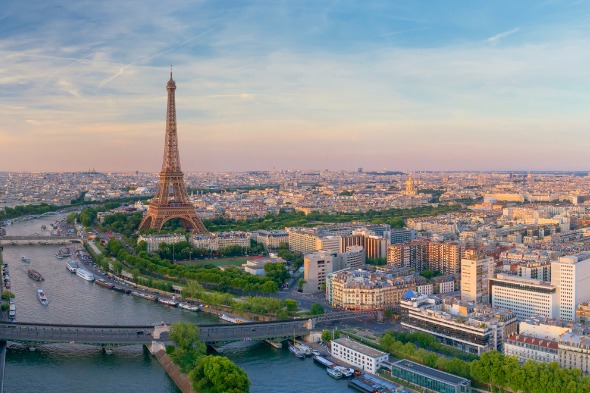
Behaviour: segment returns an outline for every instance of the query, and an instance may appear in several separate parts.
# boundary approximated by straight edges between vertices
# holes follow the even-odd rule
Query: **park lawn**
[[[233,266],[241,267],[242,264],[246,263],[248,259],[253,259],[253,257],[236,257],[232,258],[226,258],[216,259],[202,260],[190,262],[182,262],[183,265],[190,266],[195,266],[209,264],[209,265],[222,266],[232,265]]]

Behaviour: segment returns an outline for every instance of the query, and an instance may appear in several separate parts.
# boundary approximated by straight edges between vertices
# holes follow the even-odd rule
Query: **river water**
[[[183,321],[198,323],[210,323],[219,322],[217,318],[204,313],[197,313],[158,304],[103,288],[88,282],[66,270],[65,261],[56,259],[54,255],[60,246],[5,246],[3,253],[4,261],[9,263],[9,270],[17,311],[16,322],[38,322],[84,324],[118,324],[125,325]],[[176,393],[180,392],[155,359],[141,346],[116,347],[110,356],[97,347],[68,344],[40,345],[35,351],[16,345],[11,345],[7,353],[4,386],[4,391],[8,393],[71,393],[138,392]],[[302,360],[295,358],[285,349],[276,349],[265,343],[258,343],[249,347],[224,351],[224,355],[229,357],[247,372],[251,381],[251,393],[282,392],[308,392],[319,391],[333,393],[349,390],[344,381],[337,381],[328,377],[324,369],[314,364],[310,359]],[[6,228],[8,235],[49,234],[40,227],[55,221],[58,217],[50,216],[11,225]],[[39,271],[46,279],[40,283],[31,280],[25,272],[29,267]],[[48,297],[49,306],[41,306],[35,293],[38,288],[42,288]],[[21,256],[29,256],[31,263],[21,263]]]

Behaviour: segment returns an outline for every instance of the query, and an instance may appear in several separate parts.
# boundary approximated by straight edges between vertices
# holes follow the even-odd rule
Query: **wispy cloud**
[[[521,29],[517,27],[517,28],[512,29],[504,32],[499,33],[484,40],[492,45],[497,45],[500,41],[513,34],[519,31]]]

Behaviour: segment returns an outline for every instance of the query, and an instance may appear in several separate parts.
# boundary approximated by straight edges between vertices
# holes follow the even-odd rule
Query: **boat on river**
[[[189,311],[193,311],[196,312],[200,310],[199,306],[193,305],[188,303],[184,303],[182,302],[178,304],[178,307],[185,309]]]
[[[48,305],[48,300],[43,290],[42,289],[38,289],[37,291],[37,295],[39,300],[42,305]]]
[[[36,281],[44,281],[44,279],[42,275],[37,271],[33,269],[28,269],[27,271],[27,275],[32,279]]]
[[[76,274],[80,277],[88,281],[94,281],[94,275],[88,271],[82,268],[77,268]]]
[[[130,295],[138,297],[152,301],[154,301],[156,300],[156,296],[148,294],[142,293],[143,292],[132,291]]]
[[[126,288],[114,285],[112,285],[111,289],[117,292],[128,294],[132,293],[131,292],[131,290]]]
[[[22,256],[21,259],[22,262],[28,263],[30,262],[30,258],[26,256]]]
[[[354,374],[354,369],[351,369],[346,367],[340,366],[333,366],[333,369],[341,373],[343,377],[348,378],[352,377]]]
[[[305,355],[302,351],[298,349],[294,346],[293,345],[289,345],[289,350],[292,354],[301,359],[305,359]]]
[[[307,356],[311,356],[312,354],[312,349],[308,346],[304,344],[300,343],[296,343],[293,345]]]
[[[157,298],[157,301],[162,304],[174,307],[177,307],[179,303],[173,300],[162,298]]]
[[[102,287],[109,288],[107,289],[111,289],[113,288],[113,284],[109,283],[102,279],[98,279],[94,281],[94,283]]]
[[[334,365],[334,363],[324,357],[318,355],[313,357],[314,362],[315,362],[325,367],[333,367]]]
[[[251,322],[243,319],[231,317],[225,314],[222,314],[219,318],[228,322],[237,324],[241,324],[245,322]]]
[[[327,374],[333,378],[337,379],[341,379],[343,377],[342,373],[338,371],[333,368],[326,368],[326,370]]]
[[[74,261],[70,259],[66,263],[66,268],[72,273],[76,273],[78,266],[77,262]]]

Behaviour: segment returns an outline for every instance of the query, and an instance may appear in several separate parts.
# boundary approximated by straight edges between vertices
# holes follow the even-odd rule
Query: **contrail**
[[[118,77],[124,73],[127,68],[134,65],[144,61],[150,59],[160,56],[169,52],[173,50],[183,46],[189,42],[201,37],[209,33],[215,29],[210,29],[203,32],[165,50],[151,55],[144,56],[133,62],[125,65],[120,68],[116,73],[110,76],[101,82],[100,87],[102,87]]]

